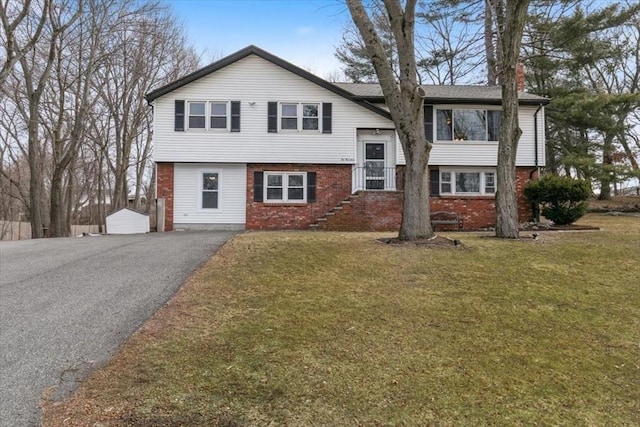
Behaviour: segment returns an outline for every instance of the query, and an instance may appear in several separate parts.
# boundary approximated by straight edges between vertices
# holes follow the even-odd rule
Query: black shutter
[[[277,124],[278,106],[277,102],[268,102],[268,132],[271,133],[277,133]]]
[[[231,127],[230,131],[233,132],[240,132],[240,115],[241,105],[240,101],[231,101]]]
[[[264,185],[263,182],[263,172],[261,171],[255,171],[254,174],[254,201],[257,202],[262,202],[263,200]]]
[[[427,141],[433,142],[434,137],[433,116],[433,106],[429,106],[425,105],[424,108],[424,124],[425,134]]]
[[[332,103],[323,103],[322,106],[322,133],[332,133]]]
[[[307,175],[307,202],[311,203],[316,201],[316,172],[308,172]]]
[[[433,196],[439,196],[439,169],[431,169],[429,178],[430,184],[430,195]]]
[[[175,100],[175,105],[174,110],[175,114],[174,123],[174,131],[185,131],[184,123],[185,124],[185,100]]]

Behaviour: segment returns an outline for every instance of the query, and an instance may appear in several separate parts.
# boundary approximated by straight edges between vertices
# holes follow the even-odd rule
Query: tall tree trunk
[[[399,239],[404,240],[412,240],[425,237],[430,237],[433,233],[431,230],[429,211],[429,184],[428,163],[430,146],[423,141],[419,134],[415,134],[405,136],[410,141],[407,145],[410,159],[406,160],[406,166],[404,176],[404,191],[402,221],[399,235]],[[425,233],[425,230],[430,230],[431,233]]]
[[[502,47],[501,52],[502,117],[499,137],[497,171],[496,214],[496,236],[502,238],[519,238],[517,193],[516,186],[516,156],[519,139],[522,133],[519,127],[518,112],[517,68],[524,26],[529,0],[506,0],[506,6],[498,0],[497,16],[499,28],[503,29],[499,34]]]
[[[31,229],[31,236],[33,239],[46,237],[43,229],[44,225],[44,212],[42,204],[44,193],[42,163],[41,154],[39,148],[39,134],[38,130],[39,122],[39,114],[37,105],[29,105],[30,115],[30,123],[28,131],[28,151],[30,175],[29,188],[29,199],[30,203],[29,210]],[[32,119],[36,125],[31,124]]]
[[[62,172],[62,170],[55,168],[51,180],[50,201],[51,205],[50,210],[50,224],[49,235],[52,237],[69,237],[66,233],[66,228],[64,222],[64,212],[66,207],[65,200],[65,193]]]
[[[146,193],[147,201],[145,209],[145,213],[149,214],[153,205],[155,208],[156,190],[156,169],[155,165],[152,169],[151,177],[149,181],[148,190]]]
[[[484,40],[487,69],[487,86],[496,86],[498,78],[496,72],[497,68],[496,59],[496,52],[494,42],[493,14],[493,10],[491,4],[491,0],[485,0],[484,27]]]
[[[611,200],[611,184],[614,183],[611,175],[609,171],[613,165],[612,157],[613,149],[613,139],[611,135],[605,134],[602,152],[603,160],[601,175],[600,179],[601,185],[600,193],[598,197],[599,200]]]
[[[398,57],[398,80],[393,72],[393,65],[388,61],[382,41],[360,0],[346,0],[354,23],[358,29],[375,70],[405,155],[406,162],[403,212],[399,240],[413,240],[432,237],[434,235],[430,222],[429,210],[428,161],[432,143],[426,140],[424,131],[423,100],[424,93],[418,84],[415,57],[414,32],[416,0],[407,0],[402,3],[398,0],[385,0],[384,4],[389,20]]]

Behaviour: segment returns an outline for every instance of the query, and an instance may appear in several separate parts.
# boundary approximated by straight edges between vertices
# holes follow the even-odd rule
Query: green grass
[[[192,278],[175,300],[131,340],[107,367],[95,374],[72,399],[60,405],[48,405],[45,414],[49,426],[66,418],[65,425],[227,425],[330,425],[640,425],[640,217],[588,216],[581,222],[604,227],[604,232],[542,233],[539,240],[503,241],[480,234],[455,234],[465,245],[464,249],[385,245],[375,241],[381,234],[301,232],[246,233],[235,238]]]

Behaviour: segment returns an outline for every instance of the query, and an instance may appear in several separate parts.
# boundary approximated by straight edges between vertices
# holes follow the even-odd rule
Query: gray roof
[[[170,92],[227,66],[249,55],[255,55],[287,70],[359,105],[390,120],[391,116],[386,106],[375,104],[384,104],[384,99],[381,88],[378,84],[346,83],[331,83],[274,55],[255,46],[251,45],[162,87],[156,89],[146,94],[145,97],[148,103]],[[423,85],[426,95],[425,102],[458,104],[501,104],[501,87],[475,86],[445,86]],[[536,105],[547,104],[549,99],[525,93],[520,93],[520,104]]]
[[[500,86],[447,85],[421,85],[426,94],[425,102],[453,103],[492,104],[500,104],[502,99]],[[380,85],[375,83],[333,83],[337,86],[353,94],[355,97],[372,101],[383,99],[383,94]],[[536,105],[549,103],[549,99],[541,96],[531,94],[524,92],[519,92],[519,99],[521,104]]]

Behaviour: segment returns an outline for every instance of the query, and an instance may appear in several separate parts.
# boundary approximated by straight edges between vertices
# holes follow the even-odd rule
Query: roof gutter
[[[539,178],[539,159],[538,148],[539,144],[538,131],[538,114],[543,107],[543,104],[539,104],[539,105],[533,116],[534,118],[534,140],[535,160],[534,164],[535,166],[530,173],[529,179],[532,181],[534,174],[538,173]],[[535,222],[538,223],[540,222],[540,211],[537,203],[532,202],[532,214]]]
[[[537,119],[538,114],[543,107],[543,104],[539,104],[539,105],[533,116],[534,118],[534,138],[535,160],[535,165],[537,169],[539,166],[539,160],[538,147],[539,143],[538,132],[538,117]]]

